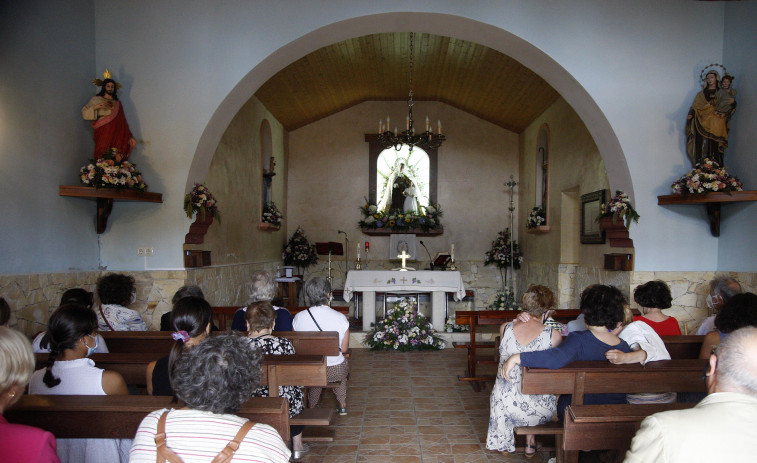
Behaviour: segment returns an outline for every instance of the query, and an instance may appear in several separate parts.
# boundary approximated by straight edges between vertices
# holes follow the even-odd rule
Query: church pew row
[[[221,332],[224,332],[231,329],[231,327],[235,313],[242,307],[240,306],[217,306],[212,307],[213,313],[213,319]],[[287,306],[286,308],[293,317],[298,313],[309,308],[306,306]],[[334,306],[333,309],[342,313],[349,318],[349,306]]]
[[[110,353],[160,353],[164,356],[168,354],[175,342],[171,337],[171,331],[99,331],[106,343]],[[290,340],[297,354],[333,356],[338,354],[340,347],[338,341],[338,333],[334,331],[279,331],[272,334]]]
[[[124,438],[133,439],[143,418],[152,411],[164,408],[181,408],[183,404],[171,403],[173,398],[164,396],[80,396],[58,395],[25,395],[11,408],[4,413],[4,417],[11,423],[23,424],[47,430],[57,438]],[[289,442],[290,436],[288,406],[287,399],[276,397],[250,398],[236,414],[255,422],[271,425],[278,431],[285,443]]]
[[[523,367],[522,391],[525,394],[572,394],[572,405],[583,406],[584,394],[609,393],[704,392],[706,388],[701,378],[707,359],[678,359],[650,362],[645,365],[637,364],[616,365],[602,361],[585,361],[575,362],[561,369],[554,370]],[[565,444],[565,422],[546,426],[521,427],[516,429],[516,434],[554,434],[557,445],[557,463],[564,461],[576,462],[578,455],[574,447],[567,448]],[[605,415],[603,425],[593,426],[593,432],[600,433],[595,442],[607,442],[603,448],[614,448],[609,445],[623,445],[624,440],[615,435],[613,420],[611,416]],[[628,451],[628,447],[613,447],[620,452]],[[591,414],[591,408],[584,412],[587,417]],[[596,405],[588,405],[584,407],[596,407]],[[635,409],[639,413],[645,409]]]
[[[291,385],[307,387],[327,387],[326,361],[324,356],[320,355],[264,355],[261,384],[267,385],[272,394],[278,394],[278,386]],[[148,363],[163,356],[163,354],[147,353],[137,353],[131,354],[117,353],[115,354],[94,354],[90,357],[95,363],[97,367],[121,373],[127,384],[143,387],[146,382],[146,368]],[[289,421],[294,425],[317,426],[329,426],[333,422],[334,410],[327,408],[306,408]],[[47,358],[47,354],[35,354],[37,362],[37,368],[44,368]]]

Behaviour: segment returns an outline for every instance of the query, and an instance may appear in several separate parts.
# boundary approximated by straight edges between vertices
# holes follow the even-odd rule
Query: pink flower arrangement
[[[145,191],[147,187],[142,178],[141,173],[137,170],[135,165],[122,159],[122,155],[114,148],[112,148],[104,153],[102,158],[97,160],[91,159],[88,165],[84,166],[80,169],[80,180],[84,185],[98,188],[129,189],[141,191]]]
[[[201,213],[204,219],[206,211],[211,213],[211,214],[220,224],[221,220],[216,200],[208,188],[204,184],[195,183],[193,189],[185,196],[184,207],[187,217],[191,219],[193,214],[197,212]]]

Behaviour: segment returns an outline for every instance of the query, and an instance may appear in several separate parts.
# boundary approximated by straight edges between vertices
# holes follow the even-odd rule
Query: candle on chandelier
[[[406,130],[409,130],[410,126],[410,120],[409,116],[410,115],[406,116]]]
[[[438,135],[441,135],[442,133],[442,129],[440,120],[437,121]]]
[[[390,126],[390,118],[391,117],[387,116],[386,121],[386,130],[389,130]]]
[[[382,126],[382,120],[379,120],[379,129],[378,133],[383,133]]]
[[[425,121],[426,131],[429,131],[430,125],[429,121],[429,117],[427,115]]]

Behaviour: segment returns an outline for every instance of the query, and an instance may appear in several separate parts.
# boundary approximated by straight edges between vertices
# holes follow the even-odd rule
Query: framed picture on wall
[[[605,244],[605,235],[599,223],[596,219],[599,216],[601,205],[605,203],[606,194],[606,190],[599,190],[594,192],[588,193],[581,196],[581,231],[580,240],[581,244]]]

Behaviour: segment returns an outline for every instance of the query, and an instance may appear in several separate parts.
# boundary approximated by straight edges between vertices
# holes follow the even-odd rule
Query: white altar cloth
[[[360,292],[364,293],[363,302],[363,331],[371,330],[371,324],[375,323],[375,292],[408,293],[431,293],[432,323],[435,329],[443,331],[445,322],[446,292],[454,293],[455,300],[461,300],[465,295],[465,288],[460,272],[456,271],[399,271],[383,270],[379,271],[365,270],[350,270],[347,275],[344,288],[344,300],[351,300],[353,292]]]

